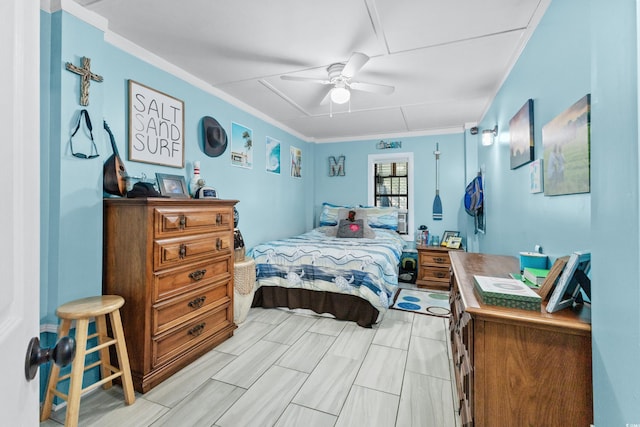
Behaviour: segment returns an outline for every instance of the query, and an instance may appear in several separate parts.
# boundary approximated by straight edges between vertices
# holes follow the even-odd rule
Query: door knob
[[[25,359],[25,378],[29,381],[35,378],[39,366],[52,360],[58,365],[62,367],[67,365],[73,361],[76,351],[76,347],[75,340],[70,337],[66,336],[58,341],[55,347],[51,348],[41,348],[38,337],[33,337],[29,343]]]

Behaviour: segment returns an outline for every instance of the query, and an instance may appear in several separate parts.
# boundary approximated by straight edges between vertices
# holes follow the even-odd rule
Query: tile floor
[[[234,336],[144,395],[138,394],[134,405],[124,406],[121,388],[116,386],[107,391],[101,389],[82,397],[79,426],[210,426],[219,427],[260,426],[303,426],[307,427],[344,426],[420,426],[455,427],[460,424],[454,412],[450,351],[446,319],[390,309],[383,321],[371,329],[362,328],[353,323],[277,309],[252,308],[247,318],[235,332]],[[65,410],[61,409],[39,426],[58,426],[64,422]]]

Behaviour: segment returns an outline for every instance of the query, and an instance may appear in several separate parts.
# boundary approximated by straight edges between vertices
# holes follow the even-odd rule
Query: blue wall
[[[543,158],[542,127],[567,108],[591,91],[590,78],[589,9],[576,1],[554,1],[550,6],[480,125],[480,129],[499,127],[498,142],[488,147],[478,146],[478,160],[485,169],[485,193],[487,233],[480,238],[480,250],[484,252],[514,255],[523,250],[532,250],[537,243],[553,258],[591,247],[590,193],[549,197],[541,193],[532,194],[529,190],[529,164],[510,171],[509,121],[529,98],[533,99],[534,111],[534,123],[535,159]]]
[[[416,224],[426,223],[436,234],[448,229],[461,230],[471,250],[514,255],[539,243],[552,258],[580,249],[593,251],[593,354],[595,426],[608,426],[640,423],[640,369],[636,360],[640,339],[639,238],[638,110],[636,2],[632,0],[619,0],[613,9],[606,0],[554,0],[495,99],[479,128],[500,127],[500,142],[490,147],[480,147],[478,136],[464,134],[402,138],[402,151],[415,153]],[[78,111],[78,77],[64,70],[64,61],[79,62],[82,55],[92,57],[92,68],[106,78],[103,84],[92,83],[90,111],[95,124],[103,117],[110,123],[129,174],[154,176],[155,172],[190,175],[193,160],[200,160],[203,176],[224,198],[239,199],[240,227],[249,247],[262,241],[303,232],[315,225],[321,203],[367,203],[367,155],[380,153],[373,140],[311,145],[227,103],[207,92],[103,41],[101,31],[62,11],[51,15],[43,14],[42,27],[42,218],[41,323],[55,323],[54,308],[70,299],[100,293],[101,271],[102,164],[111,153],[106,135],[98,135],[99,160],[79,161],[68,154],[69,129]],[[541,158],[541,128],[585,94],[592,93],[591,193],[551,197],[529,193],[528,166],[509,170],[508,122],[529,97],[534,100],[536,158]],[[186,168],[182,170],[127,161],[127,82],[129,78],[185,101]],[[207,115],[217,118],[229,132],[232,120],[254,130],[254,169],[248,170],[231,166],[227,154],[214,159],[201,153],[200,119]],[[471,221],[462,208],[462,193],[466,184],[480,167],[485,171],[487,234],[473,236]],[[444,221],[431,221],[435,174],[433,152],[437,141],[441,150],[441,195],[444,205]],[[272,175],[264,172],[265,136],[282,141],[282,175]],[[303,179],[292,179],[287,171],[290,145],[303,149]],[[328,156],[346,156],[346,176],[328,177]]]
[[[431,233],[441,235],[444,230],[458,230],[466,238],[467,217],[462,202],[465,188],[464,157],[465,136],[461,133],[448,135],[396,138],[392,139],[402,141],[402,147],[398,149],[377,150],[376,145],[380,140],[372,140],[317,144],[315,151],[315,214],[316,224],[322,202],[347,205],[360,204],[367,204],[368,186],[368,155],[372,154],[379,155],[412,152],[414,157],[414,177],[415,225],[427,225]],[[435,195],[435,158],[434,153],[437,142],[441,151],[440,162],[440,195],[443,206],[443,221],[432,221],[432,208]],[[329,176],[329,156],[339,157],[345,155],[345,176]]]
[[[624,0],[614,3],[603,0],[580,1],[554,0],[480,125],[480,129],[491,128],[497,123],[501,130],[500,143],[489,147],[477,146],[478,164],[486,169],[487,234],[478,238],[481,252],[513,254],[539,243],[552,258],[570,253],[575,250],[588,249],[592,251],[592,336],[593,342],[594,424],[598,426],[622,426],[640,422],[640,368],[638,362],[638,346],[640,342],[640,291],[637,278],[639,274],[638,153],[637,16],[636,1]],[[529,97],[534,100],[535,142],[536,158],[542,157],[541,130],[544,125],[587,93],[591,93],[591,193],[551,197],[528,193],[528,167],[509,170],[508,122]]]
[[[55,307],[74,299],[100,294],[102,290],[102,166],[112,152],[108,136],[102,129],[102,119],[107,121],[113,133],[128,174],[138,176],[144,173],[152,179],[158,173],[183,175],[188,181],[193,171],[193,161],[201,161],[201,172],[208,184],[216,188],[221,198],[239,200],[240,228],[247,245],[302,232],[311,227],[313,220],[311,212],[313,203],[314,146],[272,125],[165,71],[106,42],[103,31],[64,11],[51,14],[42,13],[42,38],[41,85],[43,94],[41,127],[43,156],[42,181],[42,292],[40,313],[42,324],[56,324]],[[185,169],[180,169],[128,161],[128,110],[128,79],[133,80],[184,101],[185,109]],[[90,160],[81,160],[72,156],[69,149],[69,137],[79,113],[79,77],[64,69],[66,61],[79,65],[83,55],[91,58],[92,71],[104,77],[103,83],[92,82],[90,86],[90,104],[87,108],[90,113],[100,157]],[[201,121],[203,116],[214,116],[230,134],[232,120],[253,130],[253,170],[231,166],[230,149],[216,159],[206,156],[201,149],[203,143]],[[265,136],[280,140],[282,171],[279,175],[266,172]],[[302,178],[291,178],[288,167],[290,145],[303,150]],[[74,138],[77,151],[88,152],[88,138]]]

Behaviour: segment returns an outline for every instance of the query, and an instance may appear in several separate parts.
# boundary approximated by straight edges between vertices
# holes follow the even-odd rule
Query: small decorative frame
[[[445,231],[443,234],[441,241],[441,246],[447,246],[451,237],[459,237],[460,232],[458,231]]]
[[[336,158],[335,156],[329,156],[329,176],[333,177],[336,176],[345,176],[345,156],[341,155]]]
[[[532,162],[531,162],[529,166],[530,170],[530,193],[541,193],[543,190],[543,159],[538,159]]]
[[[190,198],[187,188],[186,181],[184,177],[179,175],[172,175],[166,174],[156,173],[156,176],[160,193],[163,196],[167,196],[171,198]]]
[[[455,237],[450,237],[448,240],[447,247],[450,248],[455,249],[459,249],[461,245],[462,241],[462,237],[457,237],[453,236]]]
[[[184,102],[173,97],[129,79],[129,160],[179,168],[184,168]]]

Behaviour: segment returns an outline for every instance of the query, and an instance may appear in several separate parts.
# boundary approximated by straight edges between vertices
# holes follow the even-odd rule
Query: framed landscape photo
[[[166,196],[172,198],[188,198],[190,197],[188,192],[185,178],[183,176],[166,174],[156,173],[156,176],[160,193],[162,196]]]
[[[542,128],[542,138],[544,153],[544,196],[584,193],[590,192],[590,95],[587,94],[552,120]]]
[[[509,123],[510,145],[510,168],[513,170],[534,160],[534,135],[533,112],[533,100],[529,99],[512,118]]]

